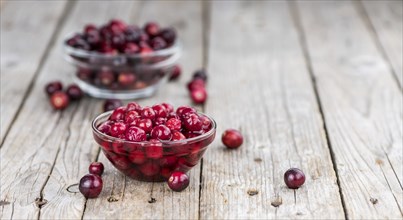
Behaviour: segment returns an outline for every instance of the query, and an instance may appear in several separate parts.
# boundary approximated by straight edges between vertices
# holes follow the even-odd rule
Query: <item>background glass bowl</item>
[[[166,181],[174,171],[178,171],[187,172],[199,162],[206,150],[209,144],[213,143],[216,133],[216,122],[210,117],[201,113],[197,113],[208,118],[212,124],[212,128],[206,133],[196,137],[178,141],[164,141],[160,143],[142,142],[133,142],[120,139],[104,134],[96,129],[99,125],[107,120],[113,111],[109,111],[101,114],[94,119],[92,123],[92,127],[94,139],[99,145],[105,155],[114,166],[120,171],[126,175],[136,180],[152,182]]]
[[[82,90],[93,97],[111,99],[133,99],[149,97],[155,93],[162,84],[166,83],[173,70],[174,67],[181,54],[181,47],[178,39],[173,45],[166,49],[155,51],[145,54],[137,54],[131,55],[119,54],[115,55],[105,54],[93,51],[87,51],[69,46],[64,41],[64,56],[67,61],[76,67],[76,71],[73,78],[75,82],[82,88]]]

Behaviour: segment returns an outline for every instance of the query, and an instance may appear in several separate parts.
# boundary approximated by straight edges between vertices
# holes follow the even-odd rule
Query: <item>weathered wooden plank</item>
[[[101,193],[100,199],[92,200],[88,200],[84,217],[86,219],[112,218],[147,219],[198,219],[200,165],[193,168],[189,173],[191,180],[189,187],[184,191],[180,193],[172,192],[165,183],[144,183],[125,177],[114,169],[101,152],[99,160],[105,164],[108,173],[103,176],[105,190]],[[194,70],[201,67],[202,63],[202,38],[201,3],[193,1],[167,1],[159,2],[149,1],[143,3],[140,8],[136,9],[137,17],[131,20],[132,23],[144,24],[147,21],[154,20],[160,23],[164,26],[171,25],[176,28],[184,48],[181,60],[179,62],[183,68],[183,74],[179,82],[170,83],[163,88],[152,98],[145,100],[140,100],[139,103],[143,105],[151,105],[160,102],[168,102],[178,106],[190,103],[185,84]],[[99,212],[99,207],[103,207],[104,212]],[[149,203],[153,197],[155,202]],[[176,13],[165,13],[174,11]]]
[[[403,190],[402,184],[402,95],[389,70],[387,63],[382,57],[362,19],[354,8],[353,3],[348,1],[317,1],[313,2],[299,2],[300,14],[308,52],[314,74],[329,137],[334,155],[341,188],[348,217],[354,219],[402,219]]]
[[[376,36],[379,40],[383,49],[384,49],[386,56],[392,67],[395,75],[399,82],[401,87],[403,87],[403,75],[402,71],[403,65],[402,66],[403,59],[402,55],[403,47],[403,1],[361,1],[364,7],[372,25],[371,25],[374,29]]]
[[[60,19],[62,18],[64,9],[67,1],[58,1],[46,2],[42,1],[38,2],[30,1],[11,1],[7,2],[7,7],[1,9],[1,29],[0,52],[1,62],[0,67],[1,71],[0,94],[0,101],[3,105],[0,105],[0,143],[2,143],[5,135],[9,128],[21,105],[33,79],[41,64],[41,59],[45,56],[45,52],[47,48]]]
[[[0,218],[9,218],[22,219],[43,217],[48,219],[65,218],[81,218],[85,200],[80,194],[68,194],[66,190],[67,186],[78,181],[81,176],[87,172],[88,164],[95,158],[99,148],[94,144],[91,136],[90,123],[96,112],[101,112],[96,102],[89,99],[76,103],[72,103],[69,108],[62,112],[53,111],[45,94],[43,88],[48,81],[56,79],[60,80],[66,84],[72,81],[70,79],[74,69],[62,59],[62,46],[63,38],[67,33],[81,29],[87,22],[105,22],[111,17],[119,16],[121,14],[129,14],[128,2],[79,2],[66,22],[56,40],[54,45],[50,50],[49,58],[45,62],[34,85],[5,141],[1,151],[1,171],[2,175],[1,188],[1,200],[10,202],[0,210]],[[48,201],[44,204],[35,203],[36,198],[40,201]]]
[[[286,2],[260,1],[230,2],[214,1],[211,10],[211,29],[208,67],[211,77],[208,87],[210,98],[206,106],[206,112],[216,119],[218,126],[218,137],[205,157],[203,167],[202,191],[200,209],[200,218],[229,219],[268,219],[275,218],[310,219],[314,218],[331,219],[344,218],[343,209],[321,118],[311,80],[305,64],[297,33]],[[245,138],[243,146],[236,150],[226,150],[219,137],[225,128],[235,128],[241,130]],[[307,178],[304,186],[296,191],[287,188],[283,181],[283,174],[289,167],[300,167],[305,173]],[[259,194],[253,195],[255,189]]]

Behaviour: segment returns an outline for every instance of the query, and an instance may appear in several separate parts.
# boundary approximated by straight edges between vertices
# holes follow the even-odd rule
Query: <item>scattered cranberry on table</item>
[[[96,198],[101,192],[103,187],[103,183],[102,179],[99,175],[91,174],[87,174],[81,178],[79,185],[79,191],[87,198]]]
[[[304,184],[305,180],[305,174],[300,169],[296,168],[291,168],[285,172],[284,177],[285,184],[286,184],[288,188],[293,189],[297,189]]]
[[[59,81],[52,81],[54,82],[49,82],[45,87],[45,89],[46,93],[50,96],[54,93],[58,91],[62,91],[62,89],[63,87],[61,82]]]
[[[241,146],[243,142],[243,138],[242,134],[238,131],[234,129],[226,129],[222,135],[222,141],[225,146],[230,149],[234,149],[239,147]]]
[[[55,81],[48,83],[45,87],[45,91],[50,97],[50,103],[55,110],[62,110],[66,108],[69,105],[70,101],[73,101],[81,99],[83,97],[83,93],[81,89],[75,84],[73,84],[69,85],[66,91],[63,91],[63,86],[61,82],[59,81]]]
[[[95,174],[101,176],[102,176],[102,175],[104,171],[104,165],[100,162],[92,162],[89,167],[89,173],[91,174]]]
[[[121,100],[115,99],[109,99],[105,101],[103,107],[104,112],[114,110],[119,107],[123,106],[123,104]]]
[[[179,65],[175,65],[173,68],[171,75],[169,79],[171,81],[177,80],[180,76],[182,72],[182,70],[180,66]]]
[[[207,78],[207,74],[205,70],[202,69],[195,72],[192,79],[187,85],[190,95],[192,99],[195,104],[204,104],[208,97],[205,85],[206,85]]]
[[[83,97],[83,93],[79,86],[75,84],[70,85],[67,89],[66,92],[70,99],[71,100],[78,100],[82,98]]]
[[[50,102],[52,106],[55,110],[61,110],[65,109],[68,105],[69,103],[69,98],[67,94],[65,92],[61,91],[57,91],[52,94],[50,98]]]
[[[185,173],[177,171],[172,173],[168,180],[168,187],[174,191],[178,192],[182,191],[188,187],[190,180],[189,182],[189,178],[186,173]]]

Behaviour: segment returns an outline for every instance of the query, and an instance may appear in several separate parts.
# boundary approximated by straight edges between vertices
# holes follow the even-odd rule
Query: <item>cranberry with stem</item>
[[[89,173],[91,174],[95,174],[101,176],[103,174],[104,170],[104,165],[100,162],[92,162],[89,167]]]
[[[180,172],[181,171],[176,171],[172,173],[168,180],[168,186],[174,191],[178,192],[182,191],[188,187],[190,180],[189,182],[189,178],[186,173]]]
[[[304,184],[305,180],[305,177],[304,172],[297,168],[291,168],[285,172],[284,177],[284,181],[288,188],[293,189],[297,189]]]
[[[103,185],[103,182],[101,177],[97,175],[91,174],[87,174],[80,179],[79,187],[79,191],[87,198],[95,198],[101,193]]]

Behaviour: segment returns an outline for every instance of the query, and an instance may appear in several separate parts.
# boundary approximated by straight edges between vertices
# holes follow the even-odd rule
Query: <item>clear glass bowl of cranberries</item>
[[[163,28],[154,22],[148,22],[141,28],[134,25],[129,25],[120,20],[114,19],[104,25],[98,26],[90,24],[86,25],[82,33],[69,34],[64,42],[65,59],[76,67],[74,78],[75,82],[87,93],[92,96],[100,98],[132,99],[148,97],[154,94],[160,86],[166,82],[173,71],[175,65],[181,54],[181,47],[176,35],[175,29],[170,27]]]
[[[216,132],[216,122],[210,117],[197,111],[191,107],[185,106],[178,107],[175,111],[171,104],[164,103],[155,105],[151,107],[142,107],[134,102],[132,102],[127,105],[101,114],[94,119],[92,123],[93,135],[95,140],[99,145],[105,155],[114,166],[120,171],[126,175],[136,180],[156,182],[161,181],[166,181],[174,171],[187,172],[199,162],[206,150],[209,144],[213,142]]]

